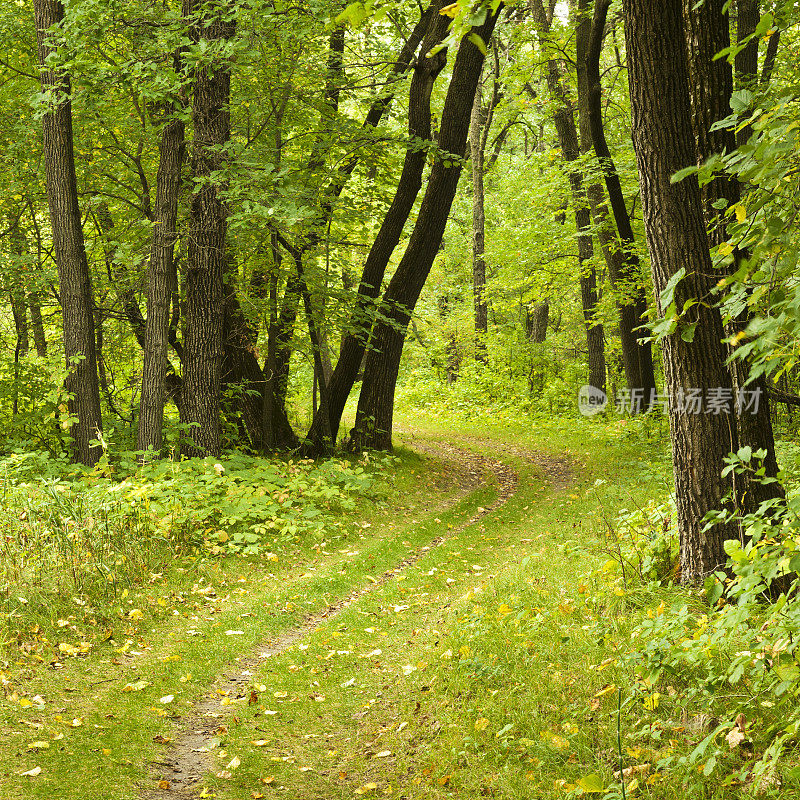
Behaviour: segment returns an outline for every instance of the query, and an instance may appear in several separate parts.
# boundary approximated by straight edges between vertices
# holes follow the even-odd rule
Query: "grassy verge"
[[[177,734],[175,724],[224,667],[257,645],[298,624],[305,615],[321,609],[391,566],[440,533],[440,522],[455,521],[475,507],[470,499],[457,503],[448,516],[436,516],[441,505],[452,501],[453,489],[445,467],[407,452],[401,453],[388,499],[378,506],[363,501],[346,519],[351,532],[330,548],[299,543],[274,552],[274,558],[183,558],[139,588],[121,593],[114,608],[103,607],[103,616],[116,618],[116,623],[82,648],[81,641],[90,639],[85,629],[76,637],[69,620],[62,637],[72,643],[51,661],[18,647],[2,669],[5,699],[0,708],[0,795],[4,798],[134,798],[148,781],[148,765],[163,755],[165,743]],[[59,631],[59,621],[53,618],[41,625]],[[52,652],[54,642],[46,641],[43,645]]]

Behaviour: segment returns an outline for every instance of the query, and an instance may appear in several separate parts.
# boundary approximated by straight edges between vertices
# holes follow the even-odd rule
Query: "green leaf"
[[[671,185],[677,183],[681,181],[690,175],[698,173],[699,168],[696,166],[690,166],[679,170],[671,176],[670,181]]]
[[[473,32],[468,35],[469,41],[473,43],[477,47],[481,53],[485,56],[487,55],[487,50],[486,45],[482,38],[478,35]]]
[[[604,783],[602,777],[595,773],[591,773],[577,780],[577,785],[582,789],[584,793],[600,793],[604,792]]]
[[[686,267],[679,269],[674,275],[673,274],[662,291],[660,297],[662,308],[666,309],[674,303],[674,295],[678,284],[686,275]]]

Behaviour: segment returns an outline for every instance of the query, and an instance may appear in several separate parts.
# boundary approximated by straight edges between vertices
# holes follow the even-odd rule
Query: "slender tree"
[[[632,411],[647,409],[656,389],[651,345],[641,327],[647,323],[647,304],[639,260],[635,248],[633,228],[618,173],[606,140],[602,109],[602,90],[600,64],[606,19],[611,0],[596,0],[591,27],[584,20],[576,33],[579,116],[601,166],[616,229],[609,230],[601,197],[598,193],[599,187],[589,186],[588,194],[598,228],[598,238],[603,248],[610,279],[617,296],[621,348],[626,379],[630,392],[639,392],[643,402],[632,406]]]
[[[391,449],[393,408],[396,384],[407,327],[440,246],[462,168],[462,161],[468,135],[470,114],[484,61],[484,50],[467,36],[460,43],[441,117],[437,154],[414,228],[405,252],[381,300],[381,316],[374,328],[370,351],[367,357],[355,424],[350,436],[351,448]],[[488,13],[485,22],[473,31],[484,43],[490,40],[500,10]]]
[[[375,316],[375,299],[379,296],[385,272],[421,188],[423,173],[428,153],[427,143],[431,137],[431,97],[435,80],[446,64],[446,52],[443,48],[434,55],[428,53],[443,40],[448,25],[448,17],[437,13],[425,17],[426,28],[414,70],[409,92],[408,115],[408,134],[411,143],[406,153],[402,170],[392,202],[386,213],[365,261],[355,303],[348,322],[338,361],[329,384],[328,411],[329,421],[325,420],[318,409],[304,444],[306,454],[321,454],[336,440],[344,407],[354,384],[365,354]],[[433,8],[438,12],[444,2],[437,2]]]
[[[168,350],[172,299],[177,291],[177,272],[175,268],[174,255],[177,234],[176,230],[182,168],[185,152],[185,125],[179,113],[184,100],[177,99],[165,103],[159,151],[160,155],[156,183],[156,194],[151,248],[147,276],[147,315],[144,333],[142,378],[137,440],[137,449],[158,454],[162,449],[164,407],[167,394]],[[174,57],[175,72],[179,76],[183,69],[183,51],[178,49]],[[184,16],[188,16],[188,0],[184,0]]]
[[[70,396],[68,410],[74,421],[70,429],[74,461],[89,465],[95,464],[102,452],[100,444],[91,444],[103,431],[94,335],[92,283],[86,254],[78,196],[74,152],[70,78],[65,70],[47,62],[54,50],[47,32],[64,21],[64,6],[59,0],[34,0],[34,9],[42,89],[49,107],[42,119],[46,183],[55,258],[58,270],[60,299],[63,317],[64,350],[68,372],[65,387]]]

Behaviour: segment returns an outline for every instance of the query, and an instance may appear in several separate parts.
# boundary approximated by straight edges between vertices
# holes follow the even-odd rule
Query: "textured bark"
[[[485,224],[485,211],[484,168],[485,156],[483,131],[487,124],[487,107],[483,104],[482,89],[479,82],[471,114],[469,139],[472,174],[473,207],[472,214],[472,257],[475,352],[476,359],[485,363],[487,359],[488,310],[486,299]]]
[[[336,440],[343,410],[361,367],[375,316],[374,300],[379,296],[385,272],[422,185],[422,177],[427,157],[427,147],[410,146],[406,153],[401,174],[393,200],[385,216],[365,262],[354,307],[347,326],[348,332],[342,345],[338,361],[329,383],[328,402],[328,421],[324,420],[318,409],[304,443],[304,452],[309,455],[320,455]],[[449,19],[438,13],[427,18],[429,25],[414,69],[409,96],[408,127],[409,139],[427,141],[431,139],[431,114],[430,103],[434,82],[446,63],[446,51],[442,50],[433,57],[424,57],[445,35]],[[437,1],[436,10],[443,4]],[[330,438],[326,439],[326,429]]]
[[[754,36],[743,49],[736,54],[734,62],[738,86],[744,88],[753,88],[758,72],[758,51],[759,43],[758,38]],[[755,32],[757,26],[760,20],[759,0],[736,0],[737,20],[737,41],[741,42]],[[737,146],[746,143],[752,134],[752,128],[749,124],[735,134]]]
[[[184,339],[184,366],[181,422],[193,426],[188,433],[191,442],[183,445],[182,454],[189,457],[221,454],[220,416],[224,302],[223,277],[226,260],[227,209],[220,197],[222,186],[208,178],[223,168],[225,158],[222,148],[230,139],[230,116],[229,109],[231,74],[229,62],[220,62],[201,69],[195,76],[192,114],[194,134],[193,175],[202,182],[192,198],[190,214],[190,232],[186,281],[186,309]],[[224,3],[208,10],[197,24],[194,34],[196,40],[206,39],[211,46],[232,38],[236,24],[228,18],[229,7]]]
[[[547,330],[549,319],[549,301],[546,299],[535,304],[532,309],[527,310],[526,315],[526,328],[527,338],[534,343],[542,343],[546,340]]]
[[[157,454],[162,450],[164,406],[167,394],[168,351],[172,297],[177,290],[177,273],[174,259],[177,236],[177,219],[182,167],[185,153],[185,123],[176,116],[178,103],[170,103],[167,108],[159,148],[160,157],[156,181],[156,195],[150,257],[147,274],[147,319],[144,332],[141,394],[136,448],[140,451],[151,450]],[[182,67],[182,54],[179,50],[174,59],[177,73]]]
[[[548,60],[546,76],[549,93],[556,105],[553,120],[562,154],[567,167],[577,234],[580,294],[587,339],[588,384],[605,392],[606,375],[603,326],[597,322],[598,298],[596,272],[591,263],[593,253],[590,209],[582,170],[577,165],[581,151],[574,113],[562,81],[561,68],[558,60],[552,58]],[[534,17],[542,37],[549,33],[549,26],[541,0],[533,0]],[[582,36],[585,43],[588,32],[588,20],[583,19],[578,22],[577,36]]]
[[[736,146],[735,135],[731,129],[712,130],[714,123],[729,116],[734,80],[731,66],[726,58],[714,59],[716,54],[730,46],[729,19],[724,10],[727,0],[707,0],[704,4],[695,8],[690,4],[686,11],[690,71],[690,90],[697,162],[702,163],[715,153],[732,152]],[[766,382],[760,377],[747,390],[759,390],[761,398],[756,414],[746,410],[736,414],[736,446],[750,446],[754,451],[763,448],[767,453],[763,466],[767,477],[776,478],[778,470]],[[703,187],[705,220],[710,232],[710,244],[714,249],[727,240],[727,233],[724,219],[713,204],[721,199],[726,200],[728,209],[741,199],[740,183],[734,178],[722,174]],[[750,480],[745,474],[737,484],[737,505],[745,512],[755,512],[762,501],[783,498],[784,493],[779,483],[766,484]],[[743,389],[749,376],[749,363],[735,358],[728,366],[734,390]],[[731,338],[748,325],[749,315],[745,313],[725,326],[725,333]],[[757,78],[757,59],[748,58],[736,62],[752,70],[749,76],[739,76],[745,84]],[[746,253],[738,252],[728,270],[729,274],[735,272]],[[758,11],[756,3],[755,18],[757,23]]]
[[[93,293],[83,234],[77,189],[74,155],[70,81],[66,72],[45,67],[46,61],[52,50],[45,33],[49,28],[62,22],[64,15],[63,4],[57,0],[35,0],[34,6],[42,89],[49,97],[49,109],[43,117],[43,145],[47,192],[55,256],[58,271],[63,320],[64,349],[68,373],[64,388],[70,393],[69,413],[78,419],[71,427],[73,460],[89,465],[95,464],[102,452],[102,447],[89,445],[102,429],[102,424],[93,321]]]
[[[118,300],[140,346],[144,346],[145,321],[133,285],[133,280],[126,266],[118,260],[113,219],[106,201],[100,201],[95,208],[95,217],[99,231],[103,239],[104,252],[109,281],[113,286]]]
[[[16,334],[15,356],[17,360],[27,355],[29,348],[28,306],[24,287],[24,280],[21,274],[12,272],[8,280],[8,290]],[[18,218],[10,220],[9,239],[12,255],[19,259],[21,265],[27,248],[25,237]]]
[[[609,271],[609,277],[617,295],[617,306],[619,311],[621,347],[626,378],[630,392],[639,390],[644,399],[643,410],[648,407],[650,398],[655,392],[655,378],[651,346],[649,342],[638,343],[643,332],[636,330],[646,322],[646,301],[640,264],[634,249],[634,234],[618,174],[606,140],[602,116],[600,62],[606,19],[610,0],[596,0],[593,20],[584,47],[582,38],[577,60],[585,65],[585,92],[579,87],[579,113],[585,116],[588,133],[601,166],[617,231],[611,232],[600,217],[604,206],[596,189],[590,188],[588,193],[600,231],[598,235]]]
[[[632,135],[639,171],[644,220],[657,301],[669,280],[684,267],[686,276],[676,286],[675,299],[679,309],[691,297],[700,301],[693,309],[696,326],[692,341],[684,341],[678,331],[663,338],[665,383],[672,400],[669,409],[681,555],[681,578],[684,583],[696,584],[725,563],[724,540],[738,536],[735,526],[718,524],[704,531],[703,516],[710,510],[720,508],[730,484],[720,476],[734,436],[728,414],[695,413],[678,399],[686,389],[730,388],[731,384],[724,366],[725,353],[721,315],[713,303],[714,279],[703,215],[703,203],[697,179],[691,178],[671,185],[670,178],[676,171],[695,162],[687,70],[687,57],[681,0],[664,0],[656,5],[642,0],[624,0],[630,90],[632,106]]]
[[[44,357],[47,355],[47,343],[42,316],[40,301],[37,293],[31,292],[28,296],[28,303],[30,311],[31,321],[31,325],[33,332],[33,337],[37,356]]]
[[[381,304],[382,318],[376,323],[371,349],[367,358],[355,425],[351,432],[350,447],[355,448],[391,449],[391,434],[395,390],[405,336],[409,321],[439,248],[462,168],[461,161],[443,160],[440,155],[434,162],[417,221],[402,259],[385,293]],[[468,134],[470,114],[484,61],[484,55],[474,43],[465,38],[460,44],[442,113],[438,144],[441,152],[463,156]],[[490,40],[500,9],[474,31],[485,43]]]

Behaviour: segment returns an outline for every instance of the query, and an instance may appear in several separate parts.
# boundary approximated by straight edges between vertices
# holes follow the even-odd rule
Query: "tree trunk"
[[[168,104],[159,148],[160,156],[156,182],[156,196],[150,258],[147,274],[147,317],[144,334],[143,368],[137,438],[137,450],[144,452],[150,450],[158,456],[163,446],[163,423],[167,376],[171,301],[177,287],[177,275],[174,258],[177,235],[177,218],[182,168],[185,152],[185,124],[177,114],[177,104]],[[182,69],[182,54],[179,50],[174,59],[177,73]]]
[[[759,41],[758,37],[753,37],[745,47],[736,54],[734,62],[738,87],[754,89],[758,72],[758,57]],[[754,33],[760,20],[759,0],[736,0],[737,20],[737,41],[742,41]],[[748,124],[743,127],[735,135],[737,147],[747,142],[752,134],[752,126]],[[725,61],[727,66],[727,59],[720,59]]]
[[[71,426],[73,460],[90,466],[97,462],[102,452],[101,446],[90,444],[102,429],[102,421],[94,337],[92,284],[85,248],[78,198],[74,156],[70,79],[64,70],[56,71],[45,66],[52,49],[45,34],[51,26],[60,24],[64,17],[64,8],[60,0],[34,0],[34,7],[42,90],[48,97],[49,110],[43,117],[43,146],[48,200],[63,317],[64,350],[68,373],[64,386],[71,396],[68,405],[70,415],[77,419]]]
[[[184,445],[182,454],[189,457],[210,455],[217,456],[221,453],[221,434],[220,417],[224,303],[223,278],[226,259],[227,209],[220,197],[222,187],[211,176],[221,170],[225,164],[224,145],[230,140],[230,114],[229,110],[231,75],[230,62],[225,61],[205,66],[196,74],[193,101],[194,150],[193,155],[193,175],[202,182],[192,199],[190,214],[190,234],[186,282],[186,306],[182,411],[181,422],[192,426],[189,435],[191,442]],[[200,19],[193,34],[196,41],[206,40],[211,45],[231,39],[235,31],[235,22],[229,19],[228,6],[222,5]]]
[[[385,216],[365,262],[354,307],[347,325],[347,333],[328,387],[328,407],[329,421],[324,420],[319,412],[315,416],[304,444],[304,452],[308,455],[320,455],[336,440],[343,410],[361,367],[375,316],[375,299],[379,296],[386,268],[402,234],[403,229],[422,185],[422,177],[428,153],[424,145],[407,149],[402,171],[393,200]],[[409,138],[428,142],[431,137],[431,114],[430,103],[434,82],[446,63],[446,51],[442,50],[434,56],[426,57],[427,53],[443,39],[449,23],[446,16],[438,14],[428,18],[430,23],[425,35],[410,87],[408,121]],[[330,443],[325,438],[324,430],[330,430]],[[436,7],[437,12],[443,2],[439,2]]]
[[[730,46],[729,20],[725,8],[727,0],[708,0],[695,9],[691,3],[686,10],[690,71],[690,90],[697,162],[702,163],[715,153],[732,152],[736,148],[735,133],[729,128],[712,130],[713,124],[729,115],[734,82],[732,68],[726,58],[715,59],[716,54]],[[766,381],[761,376],[747,390],[758,390],[760,399],[756,411],[741,407],[736,412],[737,446],[750,446],[754,451],[764,448],[767,454],[763,464],[766,477],[775,478],[778,472]],[[729,208],[740,201],[741,187],[735,178],[722,175],[705,185],[702,189],[706,224],[710,231],[710,245],[715,249],[728,239],[722,212],[713,205],[723,198]],[[744,475],[736,495],[737,506],[744,512],[755,512],[762,501],[784,498],[784,491],[779,483],[763,484]],[[743,391],[749,375],[749,364],[741,359],[733,359],[728,366],[734,391]],[[733,338],[748,325],[749,313],[745,313],[725,326],[726,335]],[[737,59],[737,64],[753,70],[749,76],[740,76],[743,83],[754,82],[757,77],[757,58]],[[748,254],[737,252],[727,270],[732,275]],[[744,12],[746,4],[740,3],[740,13]],[[758,21],[757,4],[754,18]],[[740,26],[747,20],[739,19]]]
[[[44,357],[47,355],[47,344],[42,316],[41,307],[38,294],[32,292],[28,294],[28,303],[30,310],[32,330],[37,356]]]
[[[485,248],[484,165],[485,155],[482,145],[482,133],[487,121],[487,110],[482,101],[482,90],[479,82],[471,114],[469,138],[472,173],[473,204],[472,225],[472,256],[474,318],[475,338],[475,359],[487,364],[487,348],[488,314],[486,299],[486,265],[484,256]]]
[[[355,425],[351,433],[350,447],[355,448],[391,449],[391,434],[395,389],[407,326],[439,248],[462,168],[460,162],[444,161],[438,156],[433,166],[416,224],[403,257],[385,293],[381,304],[382,318],[376,323],[371,349],[367,358]],[[441,152],[463,155],[468,135],[470,114],[484,61],[484,53],[466,37],[460,44],[442,113],[438,144]],[[485,43],[490,40],[499,12],[488,14],[486,22],[474,31]]]
[[[606,17],[611,0],[596,0],[594,15],[587,39],[582,37],[577,58],[578,64],[585,66],[585,83],[579,83],[578,92],[579,113],[585,117],[587,131],[602,169],[618,237],[612,233],[613,240],[604,245],[603,237],[608,235],[605,225],[600,225],[599,239],[603,247],[611,283],[617,295],[622,356],[626,379],[632,397],[642,397],[641,405],[632,402],[632,411],[647,410],[656,389],[651,346],[649,342],[638,342],[645,332],[636,330],[647,322],[646,311],[647,305],[639,260],[634,249],[634,236],[619,177],[606,140],[602,117],[600,63]],[[590,187],[589,196],[594,208],[599,210],[602,206],[596,193]]]
[[[679,310],[689,298],[700,301],[692,308],[694,329],[684,327],[663,338],[663,352],[666,386],[672,400],[669,408],[681,558],[681,578],[684,583],[696,584],[725,563],[724,541],[737,535],[734,524],[717,524],[704,531],[703,519],[707,511],[721,508],[729,483],[720,476],[734,437],[729,414],[704,413],[707,407],[694,414],[692,404],[682,401],[685,393],[697,388],[707,400],[709,390],[731,392],[730,380],[724,365],[725,353],[721,315],[712,302],[715,282],[708,248],[700,189],[695,177],[671,185],[671,175],[695,161],[687,71],[687,57],[681,0],[665,0],[657,5],[641,0],[624,0],[625,30],[632,112],[632,135],[639,171],[644,221],[658,306],[667,283],[679,274],[685,275],[675,286],[675,303]]]
[[[545,299],[534,304],[533,309],[526,309],[526,332],[528,340],[534,343],[542,343],[546,340],[547,330],[549,319],[549,300]]]
[[[29,349],[29,330],[27,316],[27,303],[23,277],[24,273],[23,261],[26,251],[26,243],[24,234],[19,223],[19,218],[11,218],[9,237],[12,255],[19,259],[19,270],[11,270],[8,274],[8,292],[15,326],[16,338],[16,344],[15,353],[18,358],[26,357]]]
[[[580,157],[581,152],[574,114],[563,84],[559,61],[551,58],[548,62],[546,75],[549,92],[556,104],[553,120],[562,154],[567,167],[577,233],[580,293],[587,338],[588,384],[605,392],[606,376],[603,326],[597,321],[598,299],[596,272],[591,263],[593,253],[590,210],[582,171],[576,164]],[[550,32],[542,1],[538,0],[538,5],[534,2],[534,13],[542,38]],[[588,35],[588,20],[583,20],[579,23],[578,30],[584,38]]]

